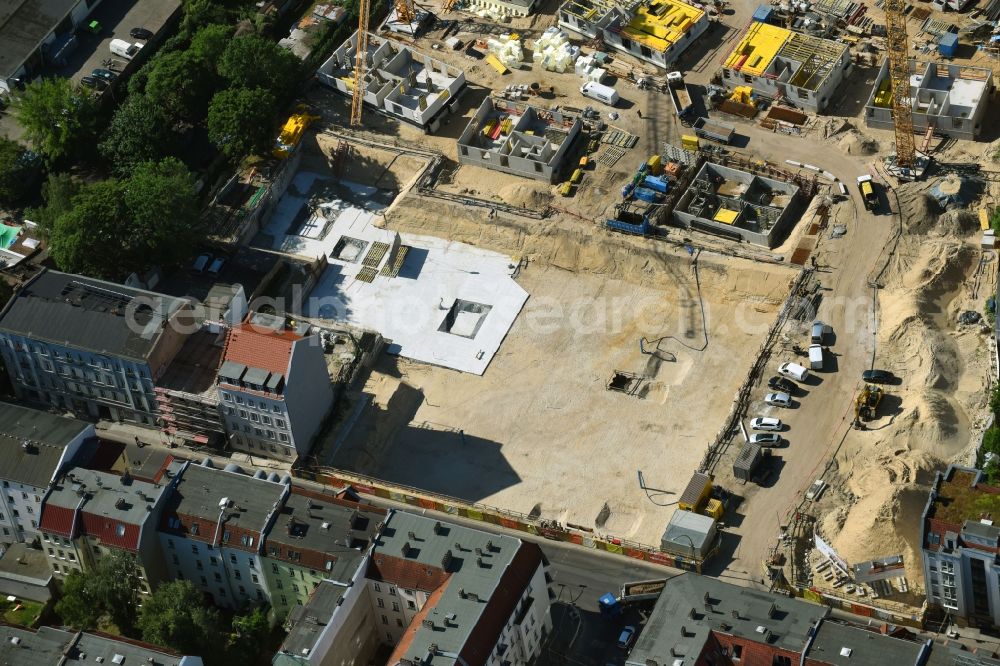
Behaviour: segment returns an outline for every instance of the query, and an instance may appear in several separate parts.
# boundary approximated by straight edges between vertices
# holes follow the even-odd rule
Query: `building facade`
[[[25,284],[0,312],[0,351],[18,398],[26,402],[69,411],[86,418],[124,421],[155,428],[159,421],[153,383],[164,372],[192,330],[192,308],[189,301],[75,275],[46,270]]]
[[[835,91],[851,71],[852,63],[850,52],[846,44],[796,32],[766,23],[754,21],[748,27],[741,40],[724,61],[722,72],[722,83],[728,90],[749,85],[755,93],[784,104],[820,114],[835,100]]]
[[[154,482],[137,480],[127,473],[121,474],[75,467],[63,473],[53,484],[44,498],[40,526],[42,547],[57,578],[63,578],[72,571],[92,572],[104,557],[116,552],[125,553],[133,557],[140,571],[142,593],[149,593],[168,576],[156,530],[167,499],[171,496],[183,463],[169,462]]]
[[[311,332],[309,323],[290,327],[284,319],[255,314],[229,332],[218,377],[218,389],[229,445],[234,449],[254,455],[290,460],[308,454],[334,399],[333,388],[319,336]]]
[[[7,666],[43,666],[82,663],[101,663],[117,666],[131,666],[135,664],[147,664],[151,666],[202,666],[203,662],[200,656],[187,656],[176,653],[168,649],[129,639],[123,639],[100,633],[76,632],[48,626],[41,627],[36,630],[0,625],[0,661]]]
[[[38,524],[42,511],[42,499],[60,471],[68,466],[85,442],[95,437],[94,426],[85,422],[8,403],[0,403],[0,509],[0,543],[30,542],[39,536]]]
[[[271,594],[261,570],[262,545],[290,489],[290,476],[283,483],[274,474],[269,480],[260,471],[254,476],[245,475],[236,465],[228,465],[224,470],[215,469],[210,460],[206,459],[200,464],[187,463],[180,473],[176,488],[165,508],[159,528],[159,539],[170,578],[188,580],[204,593],[211,596],[217,606],[237,609],[270,601]]]

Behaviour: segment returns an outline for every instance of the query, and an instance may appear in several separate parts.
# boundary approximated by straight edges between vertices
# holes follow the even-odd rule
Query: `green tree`
[[[106,278],[115,278],[128,271],[123,264],[130,261],[131,250],[123,245],[124,236],[128,228],[121,183],[114,179],[83,185],[72,199],[72,208],[56,217],[49,238],[49,253],[61,270]],[[116,261],[108,261],[108,251],[113,251]]]
[[[39,208],[26,211],[25,216],[38,224],[40,229],[44,235],[50,235],[55,225],[55,220],[61,215],[72,209],[72,198],[79,190],[78,184],[69,173],[50,173],[46,181],[42,186],[42,195],[45,205]]]
[[[203,27],[193,36],[189,50],[190,54],[211,71],[217,72],[218,63],[232,38],[233,30],[230,26],[219,24],[211,24]]]
[[[261,88],[248,89],[242,88],[232,88],[217,93],[210,102],[207,122],[209,139],[231,160],[236,161],[267,146],[273,134],[272,120],[275,113],[275,100],[272,94]]]
[[[232,39],[228,44],[219,62],[218,72],[235,86],[250,88],[260,87],[269,91],[279,99],[286,97],[298,86],[302,73],[302,63],[295,55],[268,39],[254,34],[249,34]]]
[[[51,77],[32,82],[16,99],[13,106],[15,115],[34,148],[43,154],[51,163],[83,154],[92,145],[96,130],[98,108],[95,100],[88,92],[63,77]]]
[[[141,581],[140,572],[135,559],[131,554],[120,551],[115,551],[101,560],[88,581],[93,597],[118,628],[127,634],[131,631],[139,604]]]
[[[982,451],[1000,455],[1000,427],[993,425],[984,432],[982,443]]]
[[[102,155],[111,165],[113,170],[120,174],[128,174],[138,162],[162,159],[169,151],[175,135],[171,128],[172,122],[165,110],[150,97],[139,94],[130,96],[127,102],[116,111],[106,132],[105,139],[98,145]]]
[[[158,162],[147,162],[137,165],[124,187],[124,203],[131,222],[130,238],[125,239],[131,254],[131,270],[145,268],[152,257],[159,264],[171,265],[182,262],[188,258],[201,237],[195,179],[187,168],[176,158],[168,158]]]
[[[991,412],[1000,420],[1000,384],[996,384],[991,390],[988,403]]]
[[[203,118],[209,101],[215,88],[216,77],[213,72],[205,68],[199,59],[187,51],[175,51],[161,56],[151,63],[144,91],[154,104],[160,106],[175,117],[196,120]]]
[[[17,208],[23,205],[30,196],[37,177],[36,161],[34,154],[25,147],[18,143],[5,137],[0,137],[0,208]]]
[[[271,627],[268,621],[266,612],[260,606],[246,614],[234,616],[232,620],[232,631],[229,644],[229,655],[231,659],[248,662],[254,661],[256,657],[264,651],[271,634]]]
[[[227,9],[218,0],[183,0],[183,15],[181,21],[181,30],[192,36],[200,27],[213,23],[225,23],[229,17]]]
[[[187,580],[178,580],[161,585],[144,603],[140,611],[137,624],[143,640],[154,644],[167,646],[186,654],[202,654],[217,650],[221,623],[218,611],[205,603],[202,593]]]
[[[67,576],[62,585],[61,596],[54,606],[55,612],[65,624],[79,630],[84,630],[94,628],[100,618],[101,612],[88,581],[88,577],[79,571],[73,570]]]

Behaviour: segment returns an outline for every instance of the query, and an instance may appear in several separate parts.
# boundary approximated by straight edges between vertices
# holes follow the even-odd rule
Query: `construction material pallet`
[[[638,141],[638,137],[623,130],[610,128],[603,135],[600,142],[626,149],[630,149],[635,146]]]
[[[392,263],[388,262],[383,267],[380,273],[381,276],[393,278],[398,277],[400,271],[409,250],[409,246],[401,245]]]
[[[607,167],[611,167],[625,155],[626,151],[620,147],[614,146],[608,146],[597,158],[597,162]]]
[[[380,264],[390,247],[388,243],[377,241],[374,242],[362,261],[362,265],[374,269]]]
[[[355,279],[359,281],[368,283],[372,283],[377,274],[374,268],[364,267],[355,275]]]

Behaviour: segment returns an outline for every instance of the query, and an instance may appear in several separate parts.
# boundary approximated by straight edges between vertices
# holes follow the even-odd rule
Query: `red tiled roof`
[[[414,561],[376,552],[370,561],[367,577],[373,580],[392,583],[399,587],[410,589],[416,589],[427,592],[435,590],[447,580],[450,574],[439,568]]]
[[[224,361],[230,361],[251,367],[266,370],[272,373],[287,374],[294,343],[304,338],[291,331],[286,330],[274,332],[245,323],[230,330],[228,335],[224,357]]]
[[[42,508],[42,515],[39,529],[44,532],[55,534],[69,538],[73,538],[75,509],[57,506],[45,503]]]
[[[138,548],[140,526],[119,521],[111,517],[89,513],[84,510],[80,512],[82,526],[84,533],[92,537],[99,538],[103,544],[127,550],[131,552],[136,552]],[[118,531],[119,524],[124,527],[123,533],[119,536]]]

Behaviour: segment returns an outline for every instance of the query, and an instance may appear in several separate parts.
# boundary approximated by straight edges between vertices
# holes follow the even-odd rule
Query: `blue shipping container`
[[[643,183],[645,187],[649,188],[664,194],[668,191],[668,184],[659,178],[651,176],[646,176]]]
[[[938,50],[941,55],[947,57],[954,57],[957,51],[958,43],[958,34],[948,32],[942,35],[939,39],[938,46]]]
[[[653,190],[643,187],[637,187],[634,192],[635,197],[645,202],[652,203],[656,202],[659,195]]]

